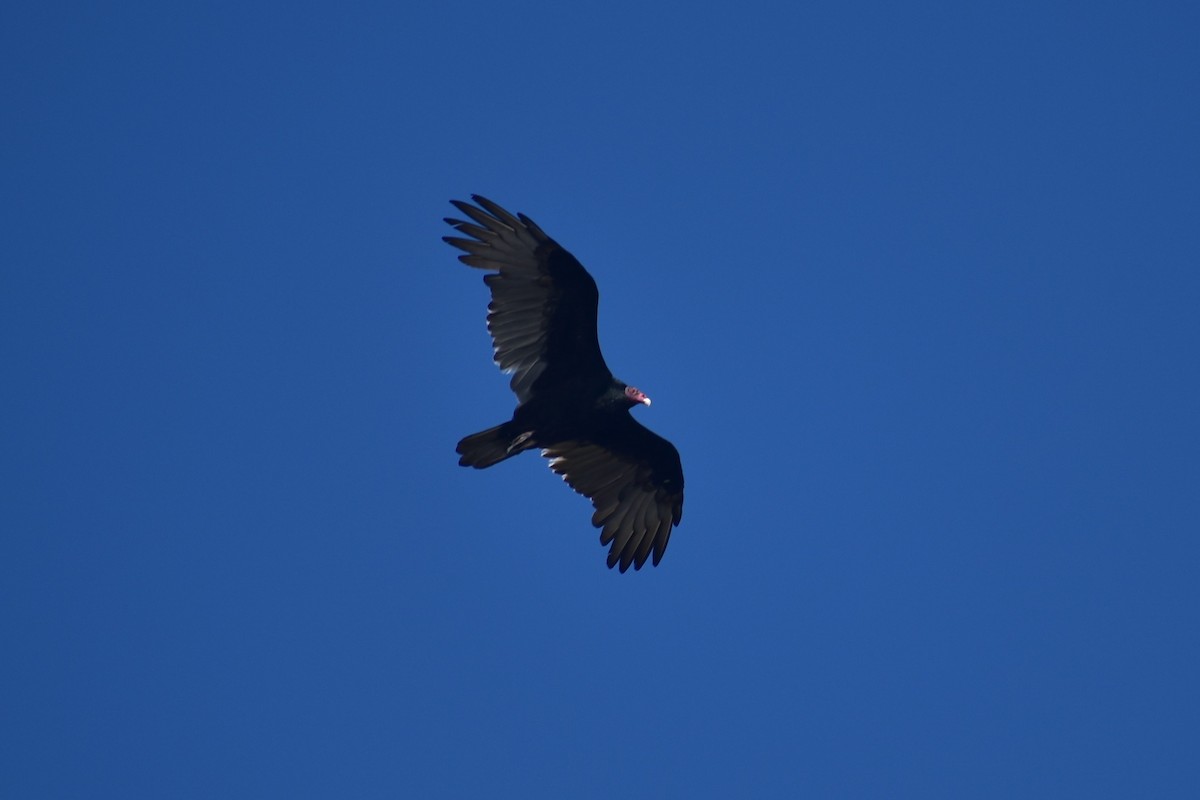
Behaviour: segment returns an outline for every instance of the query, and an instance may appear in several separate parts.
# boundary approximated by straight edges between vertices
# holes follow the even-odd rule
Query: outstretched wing
[[[577,383],[583,375],[592,384],[602,385],[612,379],[601,353],[597,337],[598,292],[594,281],[580,263],[523,214],[513,215],[483,196],[471,195],[479,207],[460,201],[450,201],[475,223],[446,217],[446,222],[469,238],[443,237],[446,242],[466,252],[458,259],[469,266],[493,272],[484,277],[492,296],[487,320],[494,346],[494,359],[504,372],[512,372],[511,387],[522,404],[530,398],[540,378],[544,383],[568,379]]]
[[[618,564],[622,573],[632,564],[639,570],[652,553],[654,565],[658,565],[665,551],[673,527],[679,524],[682,516],[684,480],[678,452],[670,442],[655,434],[625,413],[613,416],[609,424],[585,438],[555,444],[541,451],[550,459],[550,465],[575,491],[590,498],[595,509],[592,519],[593,525],[601,529],[600,543],[610,546],[607,562],[610,568]]]

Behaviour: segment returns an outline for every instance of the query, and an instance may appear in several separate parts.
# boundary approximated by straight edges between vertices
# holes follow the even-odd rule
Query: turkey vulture
[[[461,465],[483,469],[532,448],[540,448],[552,468],[577,492],[588,497],[594,506],[593,525],[601,529],[600,544],[609,546],[608,567],[640,569],[649,557],[656,566],[663,556],[673,527],[681,521],[684,481],[677,448],[636,421],[629,412],[633,406],[652,402],[642,391],[615,379],[604,361],[597,338],[598,291],[594,280],[576,259],[523,213],[515,216],[482,196],[472,195],[477,207],[459,200],[451,203],[474,222],[451,218],[444,220],[467,238],[448,236],[443,240],[466,253],[457,258],[469,266],[489,271],[484,277],[492,296],[487,319],[497,365],[512,375],[511,387],[519,401],[510,421],[463,438],[457,446]]]

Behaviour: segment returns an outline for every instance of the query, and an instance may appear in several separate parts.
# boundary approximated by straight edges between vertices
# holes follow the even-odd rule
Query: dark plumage
[[[577,260],[522,213],[515,216],[483,197],[472,195],[479,207],[455,200],[451,203],[472,221],[446,219],[463,237],[446,236],[443,240],[466,253],[458,257],[464,264],[491,272],[483,278],[493,295],[487,319],[497,365],[512,375],[511,386],[519,401],[510,421],[461,439],[457,448],[461,465],[483,469],[528,449],[539,448],[552,467],[575,491],[590,498],[594,507],[593,525],[601,529],[600,542],[610,546],[607,565],[640,569],[649,557],[656,566],[664,554],[673,527],[681,521],[684,481],[677,448],[637,422],[628,411],[636,404],[651,405],[644,393],[614,378],[603,359],[597,337],[598,292],[594,280]]]

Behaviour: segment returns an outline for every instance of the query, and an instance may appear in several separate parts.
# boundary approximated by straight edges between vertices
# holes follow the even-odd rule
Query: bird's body
[[[484,279],[493,293],[488,316],[498,366],[513,374],[511,385],[519,403],[509,421],[464,438],[458,445],[461,465],[484,468],[529,449],[538,448],[550,459],[551,468],[594,504],[593,524],[601,529],[601,544],[610,545],[608,565],[639,569],[649,557],[656,566],[665,551],[672,528],[681,520],[684,482],[679,456],[674,446],[638,423],[628,411],[633,405],[651,403],[642,392],[615,379],[604,361],[596,336],[598,293],[594,280],[577,260],[524,215],[512,215],[496,204],[475,194],[479,208],[456,200],[452,203],[475,222],[447,218],[448,223],[471,238],[445,237],[446,242],[468,253],[459,257],[467,265],[491,271]]]

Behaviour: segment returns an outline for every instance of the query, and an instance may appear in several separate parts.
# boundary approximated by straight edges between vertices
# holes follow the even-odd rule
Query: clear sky
[[[0,240],[0,794],[7,798],[524,797],[1194,798],[1200,795],[1200,79],[1200,14],[1195,3],[1006,3],[350,3],[9,3],[1,13]],[[484,284],[441,240],[450,200],[478,192],[531,217],[586,264],[601,288],[600,338],[613,371],[654,398],[637,418],[679,446],[687,480],[686,512],[661,566],[623,575],[607,569],[588,507],[531,453],[481,473],[456,466],[455,442],[510,415],[514,399],[490,358]]]

